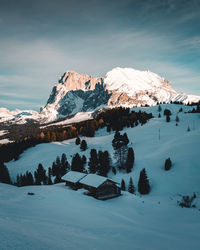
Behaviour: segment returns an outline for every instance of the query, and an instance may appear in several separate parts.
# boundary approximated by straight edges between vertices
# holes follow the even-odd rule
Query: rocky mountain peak
[[[171,82],[148,70],[144,71],[137,70],[130,68],[123,68],[117,67],[108,72],[104,77],[100,78],[92,77],[86,74],[82,74],[72,71],[67,71],[60,77],[57,85],[53,87],[51,94],[47,102],[46,106],[42,109],[41,114],[47,117],[48,120],[53,120],[59,117],[71,115],[80,112],[91,111],[98,108],[106,106],[112,107],[117,106],[135,107],[148,105],[151,106],[164,102],[168,103],[172,101],[179,101],[184,103],[193,102],[198,102],[200,97],[188,95],[183,93],[177,93],[172,87]]]

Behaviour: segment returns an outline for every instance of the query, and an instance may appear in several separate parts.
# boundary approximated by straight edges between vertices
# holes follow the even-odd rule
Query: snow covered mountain
[[[121,68],[117,67],[108,72],[103,78],[95,78],[84,74],[80,74],[72,71],[67,71],[59,80],[58,84],[53,87],[51,94],[47,102],[46,106],[42,109],[41,114],[48,118],[48,120],[54,120],[59,117],[70,115],[80,112],[90,111],[105,106],[112,107],[116,106],[135,107],[148,105],[153,106],[157,104],[157,102],[164,102],[168,103],[172,101],[177,101],[185,103],[185,104],[200,101],[200,96],[189,95],[182,93],[177,93],[172,87],[171,83],[158,75],[149,71],[142,71],[129,68]]]
[[[0,108],[0,123],[5,123],[5,122],[9,124],[15,124],[15,123],[19,124],[23,124],[27,122],[27,120],[41,121],[40,120],[44,117],[36,111],[32,110],[21,110],[17,109],[13,111],[11,111],[5,108]]]
[[[190,95],[176,92],[172,87],[171,83],[158,75],[149,71],[142,71],[129,68],[121,68],[117,67],[108,72],[104,77],[100,78],[91,77],[85,74],[80,74],[73,71],[66,71],[53,88],[45,107],[43,107],[40,113],[30,110],[20,110],[10,111],[4,108],[0,108],[0,123],[13,124],[23,124],[31,121],[34,122],[45,123],[55,121],[56,119],[72,115],[81,112],[90,112],[103,107],[114,107],[118,106],[131,107],[138,107],[147,105],[151,106],[155,106],[157,102],[161,103],[165,102],[166,103],[177,101],[185,104],[200,101],[200,96]]]

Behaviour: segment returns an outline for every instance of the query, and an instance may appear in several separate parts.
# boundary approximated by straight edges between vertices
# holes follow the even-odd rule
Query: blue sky
[[[176,90],[193,94],[200,95],[200,0],[187,1],[183,0],[117,0],[113,1],[85,0],[60,0],[54,1],[48,0],[17,0],[0,0],[0,107],[27,109],[33,109],[38,110],[40,106],[45,105],[52,88],[64,71],[71,70],[95,76],[104,76],[106,72],[117,66],[124,67],[130,67],[142,70],[150,70],[164,77],[170,81]]]

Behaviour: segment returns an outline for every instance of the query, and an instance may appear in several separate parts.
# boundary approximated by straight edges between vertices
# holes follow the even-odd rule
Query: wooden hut
[[[88,174],[79,181],[81,187],[86,189],[87,191],[88,189],[88,195],[90,195],[98,199],[103,200],[104,200],[116,197],[121,195],[121,191],[120,187],[117,186],[117,183],[112,180],[108,178],[93,174]]]
[[[62,180],[66,182],[66,186],[68,186],[75,190],[76,190],[82,186],[80,185],[79,181],[87,175],[84,173],[79,172],[75,171],[69,171],[69,172],[65,174],[62,178]]]

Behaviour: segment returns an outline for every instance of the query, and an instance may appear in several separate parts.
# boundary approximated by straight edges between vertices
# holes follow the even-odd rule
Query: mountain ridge
[[[153,106],[159,103],[168,102],[182,102],[186,104],[200,101],[200,96],[188,95],[184,93],[179,93],[174,90],[171,83],[162,77],[148,70],[144,71],[137,70],[130,68],[123,68],[117,67],[108,72],[104,77],[94,77],[84,74],[80,74],[74,71],[67,71],[60,77],[57,85],[53,87],[51,94],[44,108],[42,109],[41,114],[51,117],[52,120],[60,117],[74,114],[77,112],[84,112],[93,110],[104,106],[113,107],[118,106],[133,107],[146,106],[144,105]]]
[[[41,108],[40,113],[30,110],[20,110],[12,111],[2,108],[0,110],[0,123],[5,122],[23,124],[28,120],[32,120],[41,123],[46,123],[75,114],[79,112],[89,112],[106,107],[111,108],[120,106],[127,107],[154,106],[158,103],[180,102],[186,104],[196,103],[200,100],[200,96],[190,95],[178,92],[174,90],[171,83],[164,78],[148,70],[142,71],[130,68],[124,68],[116,67],[106,73],[104,77],[93,77],[86,74],[80,74],[74,71],[67,71],[58,79],[58,83],[53,86],[52,90],[45,106]]]

